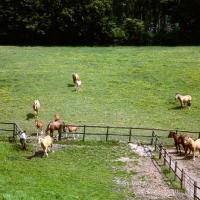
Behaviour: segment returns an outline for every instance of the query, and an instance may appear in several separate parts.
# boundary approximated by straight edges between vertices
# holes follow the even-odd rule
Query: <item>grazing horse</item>
[[[186,106],[186,103],[188,107],[189,105],[189,109],[190,109],[192,98],[190,95],[183,96],[177,93],[175,97],[175,100],[179,99],[178,100],[180,101],[181,105],[181,109]]]
[[[40,102],[37,100],[35,100],[33,104],[33,106],[35,118],[38,118],[38,112],[40,108]]]
[[[49,123],[47,126],[47,127],[45,131],[46,135],[48,135],[48,131],[50,131],[50,136],[53,137],[53,132],[56,130],[58,130],[58,134],[59,133],[59,129],[62,124],[63,126],[62,125],[63,132],[67,132],[66,131],[65,123],[63,121],[59,120],[58,121],[54,121]]]

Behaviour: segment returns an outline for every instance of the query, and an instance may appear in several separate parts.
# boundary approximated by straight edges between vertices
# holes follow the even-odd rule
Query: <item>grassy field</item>
[[[45,126],[52,120],[55,113],[59,113],[62,120],[69,124],[86,125],[120,126],[144,128],[155,128],[199,131],[200,95],[199,91],[200,83],[200,47],[66,47],[24,47],[0,46],[0,96],[0,122],[17,122],[22,129],[26,129],[28,135],[36,134],[32,105],[34,100],[39,99],[41,106],[38,119],[43,121]],[[107,199],[125,199],[132,198],[137,199],[132,191],[126,186],[116,183],[118,179],[127,182],[130,178],[130,174],[123,170],[124,164],[114,161],[121,157],[131,156],[126,144],[98,142],[75,142],[69,141],[67,145],[56,151],[46,159],[32,156],[33,144],[27,152],[21,151],[19,144],[12,144],[1,141],[0,150],[1,187],[0,194],[0,199],[82,199],[100,200]],[[180,103],[174,99],[176,93],[189,94],[193,97],[192,108],[180,109]],[[75,92],[71,75],[75,72],[79,73],[82,84],[82,91]]]
[[[200,95],[199,91],[200,83],[199,75],[200,73],[200,47],[93,47],[22,47],[0,46],[0,71],[1,75],[0,86],[1,99],[0,116],[1,121],[8,122],[16,121],[22,129],[26,129],[28,133],[34,133],[35,131],[32,103],[36,99],[40,100],[41,106],[39,114],[39,118],[44,122],[45,126],[52,120],[55,113],[59,113],[64,121],[69,124],[92,125],[126,126],[152,128],[180,129],[185,130],[199,131]],[[174,99],[176,92],[184,95],[189,93],[193,98],[192,109],[180,109],[180,103]],[[82,92],[74,92],[74,88],[71,75],[75,72],[79,73],[82,83]]]

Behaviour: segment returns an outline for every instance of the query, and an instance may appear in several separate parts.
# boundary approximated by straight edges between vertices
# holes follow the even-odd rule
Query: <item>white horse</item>
[[[180,101],[181,105],[181,109],[186,106],[186,103],[188,107],[189,105],[189,109],[190,109],[192,98],[190,95],[187,95],[183,96],[177,93],[175,97],[175,100],[179,99],[178,100]]]
[[[40,102],[37,100],[35,100],[33,104],[33,106],[35,118],[38,118],[38,112],[40,108]]]

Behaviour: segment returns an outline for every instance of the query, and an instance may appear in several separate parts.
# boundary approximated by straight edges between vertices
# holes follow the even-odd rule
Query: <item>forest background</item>
[[[200,40],[199,36],[200,30],[200,0],[53,0],[2,0],[0,7],[0,45],[68,45],[77,46],[81,45],[96,46],[121,45],[133,45],[138,46],[155,45],[160,46],[195,45],[200,45]]]

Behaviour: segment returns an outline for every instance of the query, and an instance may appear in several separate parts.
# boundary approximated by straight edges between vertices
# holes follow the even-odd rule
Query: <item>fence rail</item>
[[[184,169],[180,169],[178,166],[178,165],[177,161],[174,161],[163,146],[162,147],[162,143],[159,140],[154,130],[152,133],[152,142],[155,146],[155,151],[158,150],[159,152],[159,159],[163,158],[165,167],[167,164],[169,167],[169,172],[173,171],[174,175],[174,181],[176,181],[178,179],[180,181],[181,189],[185,189],[185,190],[189,196],[190,196],[195,200],[200,200],[200,187],[197,186],[197,181],[194,180],[184,172]]]
[[[180,169],[177,162],[173,160],[166,150],[163,146],[160,140],[166,136],[159,135],[159,132],[167,132],[172,131],[167,129],[145,128],[123,127],[107,126],[98,126],[78,125],[68,125],[71,126],[77,126],[81,131],[77,132],[82,136],[82,140],[85,141],[87,136],[103,136],[104,140],[108,141],[109,140],[120,138],[125,138],[126,142],[138,141],[138,137],[146,137],[150,139],[150,144],[155,146],[155,151],[159,151],[159,159],[163,158],[164,162],[164,165],[168,165],[169,171],[174,173],[174,180],[179,180],[180,182],[181,188],[185,190],[194,200],[200,200],[200,188],[197,184],[197,182],[188,176],[184,171],[184,169]],[[8,123],[0,122],[0,132],[12,132],[12,138],[15,139],[17,135],[21,134],[22,130],[17,123]],[[200,138],[200,132],[188,131],[178,130],[174,130],[178,133],[189,133],[198,134],[198,138]],[[61,140],[63,137],[62,124],[59,129],[58,139]],[[1,128],[1,126],[7,126],[7,128]],[[143,134],[140,132],[143,131]]]

